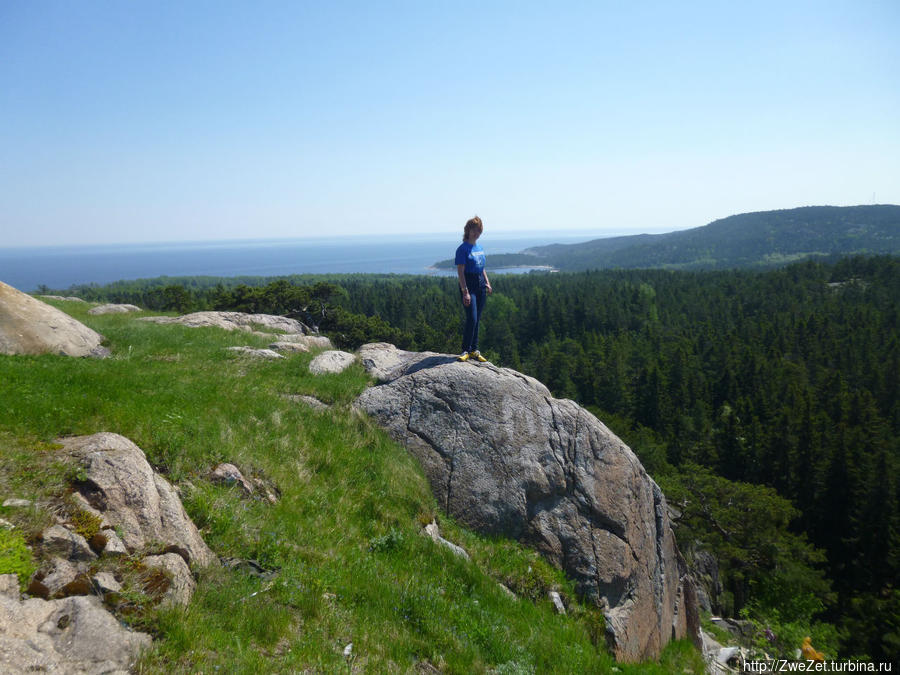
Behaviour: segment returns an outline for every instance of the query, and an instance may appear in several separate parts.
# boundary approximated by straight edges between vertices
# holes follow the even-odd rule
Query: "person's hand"
[[[493,290],[492,287],[490,283],[487,283],[486,286],[486,290],[488,294],[492,294]]]
[[[468,307],[471,303],[471,298],[470,294],[467,290],[463,295],[463,302],[464,306]]]

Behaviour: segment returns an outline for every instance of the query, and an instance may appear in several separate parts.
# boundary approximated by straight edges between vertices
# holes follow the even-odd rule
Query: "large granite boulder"
[[[250,331],[256,328],[264,328],[270,331],[276,331],[287,334],[307,335],[314,331],[300,321],[281,316],[265,314],[251,314],[239,312],[209,311],[201,311],[177,317],[156,316],[139,318],[138,320],[162,324],[179,324],[191,327],[203,327],[212,326],[231,331],[235,330]]]
[[[119,621],[103,608],[98,597],[79,596],[49,601],[37,598],[20,600],[16,587],[15,593],[0,593],[0,673],[50,672],[80,674],[127,673],[139,655],[140,650],[152,642],[148,634],[127,630]]]
[[[142,552],[149,544],[163,544],[167,552],[179,553],[187,563],[205,566],[218,562],[215,554],[209,549],[185,511],[172,485],[150,467],[142,450],[128,439],[118,434],[103,432],[92,435],[60,439],[66,453],[79,462],[83,471],[83,478],[76,487],[78,491],[94,509],[101,513],[106,521],[122,533],[122,539],[129,552]]]
[[[71,356],[107,356],[110,352],[101,346],[102,336],[65,313],[0,281],[0,354],[21,355],[50,353]]]
[[[356,403],[419,459],[441,506],[459,522],[480,532],[512,537],[535,548],[574,579],[581,594],[604,608],[610,645],[619,660],[632,661],[656,658],[667,641],[688,636],[700,645],[696,592],[673,536],[664,496],[631,450],[595,417],[572,401],[555,399],[539,381],[514,371],[487,364],[460,363],[448,355],[410,353],[382,344],[362,347],[359,357],[369,372],[386,383],[365,390]]]

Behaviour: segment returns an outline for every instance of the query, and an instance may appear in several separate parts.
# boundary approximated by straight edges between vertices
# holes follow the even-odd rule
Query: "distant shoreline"
[[[58,246],[39,249],[0,249],[0,280],[28,293],[40,289],[66,290],[73,286],[93,283],[98,285],[141,278],[205,276],[216,277],[269,277],[299,274],[401,274],[434,275],[455,274],[455,266],[440,268],[433,262],[456,247],[455,241],[431,237],[420,239],[411,237],[400,247],[390,239],[379,238],[373,241],[324,240],[256,241],[245,245],[228,243],[178,245],[116,246]],[[499,237],[491,243],[491,251],[520,250],[547,243],[558,238],[556,233],[534,236],[527,233],[520,237]],[[550,265],[528,265],[537,260],[524,258],[519,266],[497,256],[509,255],[497,252],[491,259],[498,265],[488,268],[502,274],[554,271]]]
[[[551,265],[500,265],[500,266],[487,267],[487,271],[497,271],[514,269],[529,270],[539,270],[551,272],[558,272],[559,270],[555,267]],[[432,265],[426,268],[429,272],[444,272],[451,273],[455,271],[453,267],[439,267],[435,265]]]

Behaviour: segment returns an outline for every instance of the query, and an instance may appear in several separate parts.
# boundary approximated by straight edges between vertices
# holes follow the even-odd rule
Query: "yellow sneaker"
[[[463,352],[462,354],[458,356],[458,360],[462,362],[466,361],[470,358],[471,354],[472,353],[467,352]]]
[[[468,357],[473,359],[479,362],[483,363],[488,361],[480,352],[476,350],[477,351],[469,352]]]

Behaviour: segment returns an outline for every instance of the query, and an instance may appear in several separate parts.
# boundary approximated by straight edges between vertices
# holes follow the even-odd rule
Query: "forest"
[[[603,238],[576,244],[556,244],[534,247],[517,254],[491,255],[492,266],[549,265],[563,271],[614,268],[727,269],[741,267],[773,267],[809,258],[827,259],[858,254],[899,254],[900,250],[900,205],[861,205],[844,207],[816,206],[738,214],[714,221],[704,226],[660,234],[642,234]],[[453,261],[442,261],[436,266],[453,268]]]
[[[772,641],[791,642],[806,634],[845,657],[889,661],[900,660],[900,507],[897,490],[900,425],[900,257],[876,256],[794,264],[780,269],[715,271],[617,270],[492,276],[495,293],[488,299],[480,345],[492,362],[536,376],[558,397],[572,398],[590,410],[631,446],[668,496],[682,552],[699,571],[713,555],[722,587],[709,586],[714,611],[755,621]],[[286,314],[316,327],[346,349],[371,341],[388,341],[406,349],[457,353],[462,316],[455,279],[409,276],[346,275],[265,279],[164,278],[68,289],[86,299],[133,303],[154,310],[188,311],[214,309]]]

